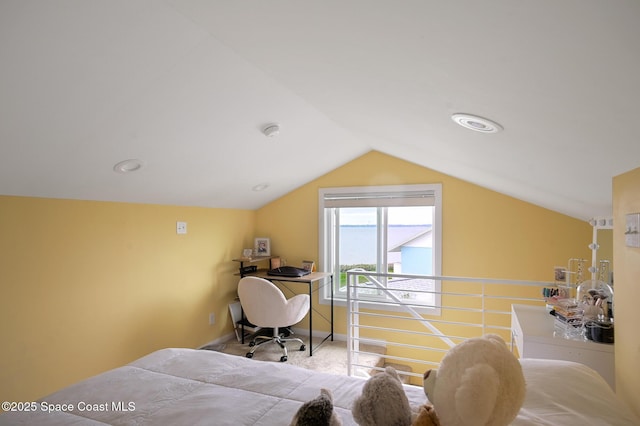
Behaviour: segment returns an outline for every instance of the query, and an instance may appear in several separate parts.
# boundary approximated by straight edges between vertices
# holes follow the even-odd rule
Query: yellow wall
[[[626,218],[626,214],[635,213],[640,213],[640,168],[613,178],[614,251],[614,287],[615,309],[615,352],[616,374],[616,393],[628,402],[632,409],[640,416],[640,369],[638,365],[640,358],[640,332],[638,328],[638,318],[640,294],[640,248],[631,248],[626,246],[624,237]]]
[[[498,193],[399,159],[373,151],[323,176],[258,210],[256,226],[259,235],[271,238],[273,252],[285,258],[290,265],[299,265],[303,259],[318,260],[318,189],[324,187],[434,183],[443,183],[443,275],[553,281],[553,266],[566,266],[570,258],[592,259],[588,246],[592,238],[592,228],[586,221],[578,220]],[[344,309],[336,309],[336,333],[346,333]]]
[[[373,151],[300,188],[257,211],[215,209],[0,196],[0,329],[3,349],[0,353],[0,400],[33,400],[64,386],[135,359],[158,348],[173,346],[195,347],[233,332],[227,314],[227,303],[235,297],[237,264],[231,261],[258,236],[271,237],[272,250],[294,266],[304,259],[318,259],[318,188],[337,186],[443,183],[443,274],[552,281],[554,266],[565,265],[570,257],[590,258],[591,229],[587,223],[508,197],[393,157]],[[346,333],[344,309],[337,309],[336,333]],[[175,235],[175,221],[188,221],[188,235]],[[208,326],[208,312],[216,313],[217,324]]]
[[[28,401],[89,376],[123,364],[161,347],[197,347],[232,331],[226,304],[235,297],[237,281],[235,264],[229,260],[239,255],[243,247],[252,245],[255,212],[251,211],[11,197],[0,196],[0,332],[2,336],[2,349],[0,353],[0,400]],[[188,222],[188,235],[176,235],[177,220]],[[216,325],[208,325],[209,312],[215,312]]]

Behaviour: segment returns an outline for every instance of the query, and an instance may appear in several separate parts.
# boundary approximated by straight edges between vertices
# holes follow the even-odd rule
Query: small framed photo
[[[253,249],[249,249],[251,248],[247,249],[243,249],[243,256],[241,257],[249,259],[252,257],[253,253]]]
[[[566,275],[566,268],[561,266],[557,266],[555,267],[554,268],[554,277],[555,281],[558,281],[562,282],[566,281],[567,276]]]
[[[255,238],[254,243],[254,250],[256,256],[270,256],[271,254],[270,239],[261,237],[259,238]]]
[[[313,272],[314,268],[314,262],[309,260],[303,260],[302,263],[302,269],[304,269],[310,272]]]

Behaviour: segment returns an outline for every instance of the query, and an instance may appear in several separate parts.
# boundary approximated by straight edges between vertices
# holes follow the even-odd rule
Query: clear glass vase
[[[582,332],[586,339],[601,343],[613,343],[614,294],[612,287],[603,281],[597,280],[588,280],[583,282],[578,286],[577,293],[577,300],[580,305],[582,312]]]

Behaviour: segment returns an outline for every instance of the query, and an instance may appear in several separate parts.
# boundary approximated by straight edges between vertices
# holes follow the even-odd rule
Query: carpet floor
[[[306,351],[299,351],[300,344],[296,342],[287,343],[288,355],[287,363],[304,368],[335,374],[348,374],[347,351],[346,342],[337,340],[332,341],[328,340],[318,347],[314,342],[313,351],[313,356],[309,356],[308,340],[306,340]],[[356,376],[369,377],[372,367],[381,367],[384,363],[384,355],[385,349],[381,346],[360,344],[361,351],[370,353],[358,355],[358,365],[354,372]],[[244,345],[236,340],[231,340],[225,343],[206,346],[201,349],[214,350],[232,355],[245,356],[250,349],[247,340]],[[270,362],[279,362],[283,353],[279,345],[269,342],[260,346],[256,351],[252,359]],[[300,337],[305,340],[305,336]]]

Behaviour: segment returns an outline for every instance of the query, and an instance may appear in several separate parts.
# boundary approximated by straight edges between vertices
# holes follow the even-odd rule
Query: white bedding
[[[259,361],[212,351],[184,349],[165,349],[153,353],[125,366],[103,373],[51,394],[34,404],[35,412],[10,412],[0,415],[0,425],[238,425],[287,425],[301,404],[316,397],[322,387],[332,390],[336,409],[345,426],[354,424],[350,411],[351,404],[360,394],[364,379],[316,372],[281,363]],[[636,425],[640,423],[616,397],[602,378],[586,366],[563,361],[521,360],[528,386],[525,404],[513,425]],[[412,406],[416,407],[427,401],[421,387],[407,386],[406,392]],[[50,413],[42,409],[61,409]]]

